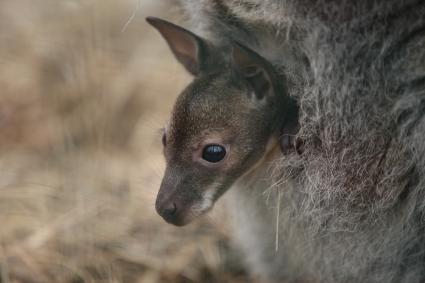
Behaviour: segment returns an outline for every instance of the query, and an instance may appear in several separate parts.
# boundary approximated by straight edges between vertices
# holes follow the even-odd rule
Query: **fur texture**
[[[424,188],[425,184],[425,1],[360,1],[220,0],[183,0],[182,3],[198,33],[220,45],[225,45],[234,40],[239,41],[253,49],[274,64],[291,82],[291,95],[299,102],[301,111],[299,136],[304,140],[306,150],[300,155],[278,156],[256,171],[254,176],[245,177],[231,192],[239,241],[248,253],[248,260],[255,271],[275,281],[296,282],[425,282]],[[275,221],[279,207],[279,248],[275,251]],[[266,201],[268,192],[272,196]]]

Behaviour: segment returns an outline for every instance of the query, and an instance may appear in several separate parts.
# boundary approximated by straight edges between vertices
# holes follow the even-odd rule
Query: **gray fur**
[[[425,282],[424,196],[425,178],[425,1],[352,1],[228,0],[183,0],[183,5],[200,34],[219,45],[226,45],[233,40],[242,42],[270,61],[289,78],[292,87],[290,94],[300,102],[301,114],[299,136],[305,140],[305,150],[302,155],[293,154],[274,160],[270,168],[258,169],[254,184],[241,186],[231,190],[236,217],[239,241],[248,253],[248,260],[255,271],[275,281],[330,282]],[[280,192],[281,196],[279,219],[280,227],[278,252],[274,251],[276,207],[276,196],[267,205],[263,192],[270,192],[275,196]],[[271,171],[273,178],[264,183]]]

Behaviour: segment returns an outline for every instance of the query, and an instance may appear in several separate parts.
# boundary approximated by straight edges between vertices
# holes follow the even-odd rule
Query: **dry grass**
[[[154,211],[154,201],[163,170],[158,130],[165,122],[175,97],[190,79],[177,64],[158,35],[145,24],[144,17],[149,14],[175,18],[169,4],[151,0],[144,0],[134,15],[138,1],[90,0],[2,0],[0,4],[0,262],[1,282],[221,282],[247,282],[247,277],[229,247],[227,225],[221,222],[223,210],[218,208],[213,215],[185,228],[175,228],[164,223]]]

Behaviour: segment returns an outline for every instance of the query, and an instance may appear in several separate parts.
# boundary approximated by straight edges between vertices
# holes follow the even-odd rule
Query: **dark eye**
[[[220,161],[225,157],[226,153],[226,151],[224,147],[219,145],[217,145],[211,144],[213,145],[208,145],[203,149],[202,158],[207,161],[211,163],[216,163]]]
[[[166,134],[164,133],[163,132],[162,141],[163,146],[167,145],[166,144]]]

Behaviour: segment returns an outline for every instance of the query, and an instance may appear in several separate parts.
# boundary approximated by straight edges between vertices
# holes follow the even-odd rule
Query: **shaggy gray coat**
[[[425,197],[425,1],[377,0],[373,1],[251,0],[182,0],[182,4],[193,23],[194,31],[219,45],[225,45],[236,40],[250,47],[274,64],[277,69],[288,77],[292,96],[299,102],[301,111],[299,136],[305,141],[305,151],[300,155],[292,154],[274,161],[270,168],[262,168],[266,177],[273,170],[273,182],[260,177],[250,183],[231,190],[238,223],[237,237],[248,253],[248,261],[255,271],[275,281],[298,282],[425,282]],[[278,239],[276,239],[276,216],[278,220]],[[270,193],[268,204],[264,199]]]

